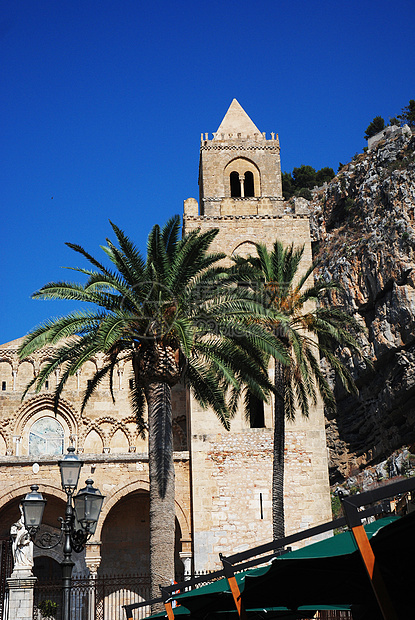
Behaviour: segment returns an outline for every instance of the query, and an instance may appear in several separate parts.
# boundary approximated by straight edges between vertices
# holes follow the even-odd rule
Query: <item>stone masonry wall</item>
[[[271,490],[272,486],[273,407],[271,402],[265,407],[265,429],[250,429],[241,410],[232,422],[230,433],[223,430],[213,413],[204,411],[192,400],[191,405],[191,456],[195,563],[197,570],[212,569],[219,566],[218,552],[229,554],[272,540]],[[322,405],[320,401],[305,420],[299,414],[294,424],[287,423],[285,459],[285,513],[287,534],[330,520],[331,516],[324,417]],[[223,217],[195,216],[185,212],[183,226],[185,232],[199,228],[203,231],[216,227],[220,230],[211,247],[212,252],[224,251],[228,256],[234,252],[245,254],[255,252],[254,243],[259,241],[270,247],[277,237],[284,244],[305,245],[305,250],[298,274],[304,273],[312,260],[308,215],[302,214],[302,203],[298,202],[292,211],[285,205],[286,211],[278,215],[246,216],[240,214]],[[235,212],[244,200],[226,199],[234,204]],[[196,201],[185,202],[194,209]],[[262,519],[260,509],[261,500],[262,504]]]

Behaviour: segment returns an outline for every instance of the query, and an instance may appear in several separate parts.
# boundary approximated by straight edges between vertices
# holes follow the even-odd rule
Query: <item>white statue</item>
[[[16,570],[22,570],[31,571],[34,564],[33,559],[33,543],[29,533],[25,526],[24,521],[22,505],[19,506],[21,515],[19,520],[11,526],[10,533],[12,538],[12,551],[14,563],[13,572]]]

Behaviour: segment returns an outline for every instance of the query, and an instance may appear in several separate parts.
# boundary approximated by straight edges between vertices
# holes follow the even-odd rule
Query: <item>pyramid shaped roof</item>
[[[234,98],[213,139],[219,140],[223,139],[221,134],[224,134],[225,139],[229,139],[231,133],[232,138],[237,139],[239,133],[241,138],[247,138],[248,136],[253,139],[255,133],[257,139],[263,139],[262,134],[241,106],[238,101]]]

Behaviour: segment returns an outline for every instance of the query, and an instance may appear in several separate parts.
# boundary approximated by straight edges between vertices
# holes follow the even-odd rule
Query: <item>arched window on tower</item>
[[[46,416],[37,420],[31,427],[29,435],[29,454],[34,456],[47,455],[58,455],[63,454],[64,446],[64,430],[61,424],[54,418]]]
[[[250,171],[246,171],[244,177],[244,196],[247,197],[253,197],[255,196],[254,187],[254,177],[252,172]]]
[[[239,177],[239,173],[237,171],[233,171],[230,175],[230,181],[231,197],[241,197],[241,189]]]

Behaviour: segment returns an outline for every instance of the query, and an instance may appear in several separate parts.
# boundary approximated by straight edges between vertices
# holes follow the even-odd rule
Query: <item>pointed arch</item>
[[[128,453],[131,443],[125,430],[120,424],[118,427],[114,429],[110,436],[109,443],[110,453]]]
[[[84,454],[102,454],[105,443],[106,438],[104,434],[99,427],[100,426],[93,424],[89,429],[86,435],[82,445],[82,450]]]

